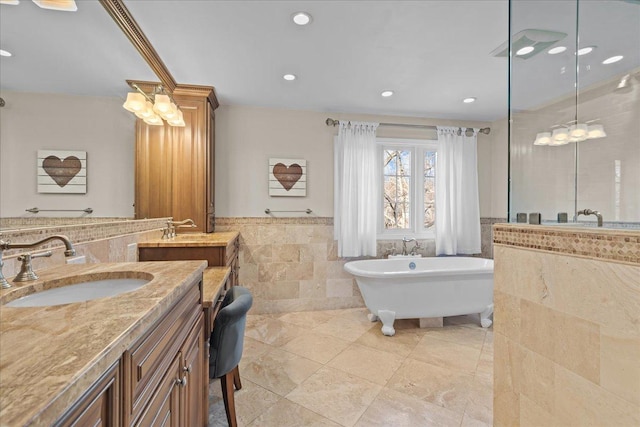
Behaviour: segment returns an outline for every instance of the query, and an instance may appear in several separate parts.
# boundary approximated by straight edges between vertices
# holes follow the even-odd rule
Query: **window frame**
[[[395,239],[406,237],[420,239],[435,239],[435,224],[429,228],[424,228],[424,157],[426,152],[433,151],[438,152],[438,141],[434,139],[376,138],[376,143],[378,147],[378,154],[377,158],[380,183],[380,190],[378,195],[379,217],[377,228],[377,240],[384,240]],[[384,228],[384,211],[385,201],[383,196],[384,192],[384,167],[383,162],[384,151],[388,149],[411,151],[411,183],[410,198],[411,202],[410,213],[410,228],[388,230]]]

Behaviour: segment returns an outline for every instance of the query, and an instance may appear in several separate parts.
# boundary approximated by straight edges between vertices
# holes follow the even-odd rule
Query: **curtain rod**
[[[437,130],[437,126],[431,125],[410,124],[392,123],[379,123],[380,126],[390,126],[405,127],[420,128]],[[327,118],[325,122],[327,126],[335,126],[339,124],[339,121],[331,118]],[[491,131],[490,127],[487,127],[479,129],[479,133],[482,133],[488,135]],[[465,127],[461,127],[462,130]],[[471,129],[470,127],[466,129]]]

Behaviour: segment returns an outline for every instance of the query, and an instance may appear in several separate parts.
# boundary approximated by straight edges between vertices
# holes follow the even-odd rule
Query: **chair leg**
[[[234,383],[236,390],[240,390],[242,387],[239,371],[239,366],[240,365],[236,366],[232,372],[233,372]]]
[[[234,392],[234,369],[220,378],[221,385],[226,414],[228,422],[229,427],[237,427],[236,413],[235,409]]]

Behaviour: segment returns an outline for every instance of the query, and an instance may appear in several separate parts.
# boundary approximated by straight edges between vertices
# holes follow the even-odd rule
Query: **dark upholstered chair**
[[[229,426],[237,427],[234,399],[234,387],[239,390],[241,385],[238,366],[243,352],[243,342],[247,313],[253,302],[252,296],[248,289],[240,286],[235,286],[227,291],[220,310],[215,319],[210,339],[210,357],[209,361],[210,369],[209,378],[220,378],[224,403]]]

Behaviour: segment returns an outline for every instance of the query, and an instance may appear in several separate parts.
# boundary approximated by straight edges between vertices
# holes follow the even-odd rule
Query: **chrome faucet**
[[[402,241],[403,243],[402,255],[408,255],[407,251],[407,247],[406,245],[407,243],[412,241],[417,243],[416,239],[415,238],[411,238],[403,237]],[[414,249],[415,251],[415,248]]]
[[[33,243],[12,243],[8,241],[0,240],[0,287],[3,289],[10,288],[11,286],[4,277],[2,273],[2,268],[3,264],[2,257],[4,250],[15,249],[35,248],[52,240],[59,240],[63,242],[65,246],[64,255],[67,257],[74,256],[76,252],[71,242],[67,236],[61,235],[53,235]],[[30,254],[26,254],[21,259],[23,262],[23,269],[27,278],[22,278],[22,281],[27,280],[35,280],[36,277],[30,265],[30,261],[33,257],[44,256],[49,256],[45,254],[35,256]],[[34,278],[28,274],[30,270],[33,274]],[[26,258],[27,265],[24,264]]]
[[[162,239],[168,239],[176,237],[176,228],[193,228],[197,227],[192,219],[187,219],[185,220],[176,222],[172,220],[167,220],[167,225],[163,232]]]
[[[584,215],[586,216],[591,215],[595,215],[597,218],[597,226],[602,228],[603,224],[603,216],[597,211],[589,209],[584,209],[579,211],[578,211],[576,215],[576,220],[579,215]]]

